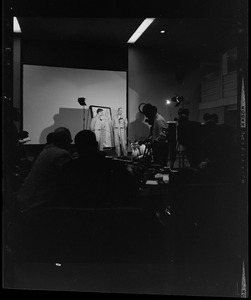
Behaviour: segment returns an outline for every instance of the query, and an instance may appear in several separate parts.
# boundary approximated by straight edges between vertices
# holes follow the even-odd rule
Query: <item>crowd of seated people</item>
[[[73,211],[77,211],[80,220],[82,216],[91,218],[88,211],[106,211],[106,208],[130,208],[141,207],[142,202],[152,201],[150,199],[141,197],[139,182],[138,178],[126,168],[126,164],[121,161],[106,156],[105,152],[99,150],[95,134],[89,130],[80,130],[74,138],[75,151],[72,155],[72,138],[71,133],[66,127],[60,127],[53,132],[51,141],[46,144],[34,162],[18,193],[18,201],[21,214],[26,221],[31,215],[33,220],[42,220],[44,225],[47,221],[43,214],[51,210],[51,222],[46,228],[44,237],[47,241],[47,234],[51,227],[60,228],[62,219],[70,236],[76,233],[76,228],[78,221],[71,226],[70,222],[74,219]],[[128,237],[126,241],[130,247],[139,247],[142,241],[132,242],[130,238],[131,233],[137,229],[131,218],[133,213],[137,213],[136,218],[142,217],[145,221],[139,226],[140,234],[144,233],[155,244],[151,251],[153,256],[157,256],[155,251],[165,250],[163,235],[159,227],[161,223],[161,229],[169,227],[169,216],[166,205],[171,203],[171,215],[182,208],[180,202],[188,203],[181,197],[182,191],[176,183],[185,182],[208,182],[224,178],[229,169],[226,168],[233,157],[231,153],[236,153],[235,142],[233,138],[233,133],[228,126],[218,125],[214,115],[206,116],[206,121],[204,125],[188,120],[187,111],[180,111],[180,115],[178,136],[180,143],[182,142],[188,151],[193,173],[179,172],[170,174],[170,178],[168,194],[163,196],[163,204],[159,205],[161,199],[152,199],[155,203],[143,204],[145,209],[138,211],[128,211],[128,223],[132,222],[131,228],[127,226],[127,222],[118,219],[125,216],[122,212],[116,220],[116,214],[110,211],[111,219],[116,221],[112,222],[111,227],[116,227],[119,223],[125,231],[129,228]],[[98,241],[104,232],[100,229],[103,223],[97,222]],[[195,144],[185,143],[190,136]],[[59,236],[60,244],[65,238],[64,234]],[[67,247],[74,253],[70,243],[66,242]],[[111,240],[121,232],[111,235]],[[86,247],[84,241],[80,253]],[[224,152],[232,146],[233,151]],[[172,191],[173,182],[177,188]],[[81,233],[75,240],[81,240]],[[107,216],[103,219],[110,224]],[[177,210],[173,206],[173,202],[176,202]],[[38,234],[34,225],[34,235]],[[57,218],[54,212],[62,217]],[[181,201],[175,201],[177,196]],[[79,232],[84,229],[79,226]],[[89,231],[93,229],[90,224]],[[144,176],[142,171],[139,176]],[[57,230],[52,231],[57,235]],[[99,244],[94,242],[94,247]],[[98,220],[100,215],[96,214]]]
[[[74,153],[72,149],[72,137],[70,131],[63,126],[54,131],[51,143],[45,145],[33,164],[17,196],[20,212],[18,221],[20,225],[16,230],[16,237],[15,246],[18,260],[43,260],[50,261],[59,257],[63,260],[77,261],[102,260],[112,260],[117,259],[121,261],[131,259],[158,259],[160,255],[154,255],[155,243],[160,225],[153,214],[145,211],[137,204],[139,192],[138,181],[128,169],[123,161],[111,158],[98,149],[98,144],[94,132],[87,130],[80,130],[74,138]],[[144,246],[146,250],[142,254]]]
[[[34,162],[29,173],[25,179],[18,193],[18,200],[19,206],[21,211],[25,211],[35,207],[43,205],[49,202],[57,195],[59,187],[58,177],[61,171],[62,165],[67,161],[71,159],[69,148],[72,141],[71,134],[67,128],[61,127],[55,130],[53,136],[53,140],[51,144],[45,146]]]
[[[181,108],[178,113],[179,115],[177,130],[178,142],[185,148],[185,152],[191,168],[196,176],[197,180],[211,181],[232,182],[238,180],[238,155],[236,133],[233,128],[225,124],[218,124],[218,118],[217,114],[211,114],[207,113],[203,116],[205,123],[201,124],[200,122],[190,121],[189,118],[189,110]]]
[[[131,173],[127,170],[124,164],[118,161],[107,158],[104,152],[99,150],[97,141],[94,133],[89,130],[83,130],[78,132],[74,139],[77,155],[74,153],[74,159],[64,164],[61,175],[62,185],[61,196],[56,200],[58,205],[63,205],[69,207],[78,207],[82,208],[91,207],[107,207],[123,205],[124,206],[130,206],[137,194],[137,184]]]
[[[105,152],[98,150],[97,142],[95,136],[88,130],[82,130],[75,137],[75,142],[76,152],[72,155],[70,149],[72,139],[70,131],[66,128],[60,127],[48,136],[47,142],[40,154],[36,158],[19,191],[18,196],[19,203],[21,211],[37,205],[48,202],[53,199],[55,203],[64,203],[68,205],[93,206],[103,206],[109,204],[130,203],[129,199],[134,199],[138,192],[138,186],[136,181],[131,172],[128,171],[123,163],[107,157]],[[205,180],[232,180],[235,176],[237,171],[238,156],[237,145],[234,131],[231,127],[224,124],[218,124],[218,119],[216,114],[204,114],[205,124],[189,120],[189,110],[181,108],[178,112],[179,116],[177,130],[178,141],[185,149],[190,166],[195,171],[200,171],[198,178],[202,175],[204,175]],[[19,146],[23,149],[22,142]]]
[[[218,116],[215,114],[211,114],[204,116],[205,124],[203,125],[203,129],[204,133],[202,143],[203,156],[203,160],[199,167],[205,169],[206,173],[209,178],[215,177],[215,180],[222,180],[226,182],[230,182],[238,180],[239,161],[238,156],[238,146],[236,137],[237,137],[235,130],[231,126],[224,124],[218,124]]]
[[[201,146],[201,142],[203,133],[203,129],[202,126],[200,122],[194,121],[189,120],[189,111],[190,110],[181,108],[178,110],[178,114],[179,118],[178,117],[177,135],[178,141],[180,145],[184,146],[187,158],[189,162],[191,168],[198,168],[198,166],[201,161],[203,156]]]
[[[13,177],[15,178],[13,186],[13,190],[16,192],[20,187],[23,182],[25,177],[26,177],[30,170],[32,165],[32,161],[29,156],[27,152],[24,144],[30,141],[29,134],[27,131],[22,130],[18,132],[16,139],[15,150],[13,162],[14,166],[14,170]]]
[[[95,135],[90,130],[82,130],[74,137],[76,151],[72,155],[70,149],[72,141],[71,133],[67,128],[61,127],[55,130],[52,137],[52,141],[45,145],[43,149],[34,162],[18,193],[18,201],[21,212],[34,211],[43,207],[54,206],[79,207],[83,208],[90,207],[130,206],[136,198],[138,191],[137,181],[122,162],[107,158],[105,152],[98,150],[98,146]]]
[[[9,164],[10,168],[12,171],[12,188],[15,194],[19,190],[30,171],[33,164],[38,156],[40,151],[38,153],[34,153],[27,151],[26,143],[31,141],[28,131],[22,130],[18,132],[16,127],[14,127],[15,131],[13,134],[12,150],[13,152],[11,165]],[[52,143],[53,135],[53,131],[47,135],[45,147]]]
[[[191,257],[195,254],[196,260],[201,254],[201,257],[207,256],[206,260],[215,259],[219,256],[221,260],[232,256],[235,250],[235,256],[240,250],[240,244],[237,237],[242,231],[240,219],[243,215],[242,208],[242,200],[240,196],[239,155],[236,131],[231,127],[225,124],[218,124],[218,115],[208,113],[203,116],[205,122],[194,126],[186,119],[182,124],[187,126],[182,133],[187,135],[184,140],[180,138],[180,142],[185,146],[190,146],[190,144],[185,142],[190,139],[196,139],[195,144],[197,148],[189,148],[187,157],[192,167],[185,167],[181,169],[176,173],[171,173],[169,177],[169,185],[168,190],[170,202],[170,212],[171,218],[166,212],[161,212],[162,222],[166,222],[167,226],[173,228],[175,239],[180,235],[183,245],[183,249],[191,244],[191,251],[186,251]],[[181,119],[183,114],[187,117],[187,111],[180,108]],[[192,157],[197,155],[199,159],[195,162]]]
[[[47,134],[46,138],[46,142],[43,146],[42,144],[42,148],[41,148],[33,154],[33,158],[32,162],[34,163],[40,153],[43,149],[44,148],[47,146],[52,144],[53,140],[53,136],[54,132],[51,132]]]
[[[111,205],[129,205],[134,203],[139,193],[138,179],[128,170],[123,162],[106,157],[105,152],[99,150],[95,136],[90,130],[82,130],[74,138],[76,152],[72,155],[70,150],[72,139],[70,131],[66,128],[60,126],[48,138],[48,142],[35,160],[18,193],[18,201],[21,211],[25,211],[31,208],[47,204],[83,207],[103,207]],[[224,124],[219,125],[216,114],[208,114],[204,116],[205,124],[189,120],[189,111],[183,108],[179,110],[179,117],[177,129],[178,142],[184,146],[192,170],[195,178],[206,181],[230,181],[236,178],[238,157],[234,129]],[[182,177],[182,171],[178,176]]]
[[[6,132],[11,135],[6,139],[6,145],[9,144],[9,151],[6,151],[6,166],[8,166],[8,170],[6,167],[6,172],[9,172],[9,177],[11,184],[12,192],[16,193],[20,187],[24,179],[27,175],[31,167],[32,163],[27,153],[25,148],[25,144],[30,140],[29,136],[29,132],[23,130],[19,130],[15,123],[20,121],[20,110],[14,107],[12,109],[12,122],[8,125],[11,127],[6,128]]]

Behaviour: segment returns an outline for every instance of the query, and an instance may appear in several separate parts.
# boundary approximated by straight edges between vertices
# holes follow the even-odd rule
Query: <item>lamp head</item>
[[[86,101],[85,103],[86,98],[82,97],[81,97],[77,99],[79,100],[78,101],[81,106],[86,106]]]
[[[175,96],[171,98],[172,102],[176,102],[175,106],[177,107],[182,103],[180,102],[184,101],[184,97],[182,96]]]

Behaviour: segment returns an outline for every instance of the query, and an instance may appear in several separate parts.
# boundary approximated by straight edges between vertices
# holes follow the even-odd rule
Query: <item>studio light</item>
[[[182,96],[175,96],[171,98],[171,101],[176,103],[175,106],[177,107],[182,103],[180,102],[184,101],[184,97]]]
[[[77,99],[79,100],[78,101],[81,106],[86,106],[86,101],[85,103],[86,98],[82,97],[81,97]]]
[[[82,97],[79,97],[78,100],[79,104],[83,107],[83,127],[84,131],[86,128],[86,124],[85,109],[86,111],[85,106],[87,105],[86,102],[86,98]]]
[[[137,29],[127,42],[127,43],[131,43],[131,44],[136,42],[138,39],[143,33],[150,25],[155,19],[156,18],[146,18]]]
[[[21,29],[18,21],[16,17],[13,17],[13,31],[16,33],[21,33]]]

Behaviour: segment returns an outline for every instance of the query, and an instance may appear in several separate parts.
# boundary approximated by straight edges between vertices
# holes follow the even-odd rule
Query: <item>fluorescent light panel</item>
[[[21,29],[19,25],[18,21],[16,17],[13,17],[13,31],[16,33],[21,33]]]
[[[150,25],[155,19],[156,18],[146,18],[141,24],[138,28],[130,38],[127,43],[135,43],[137,40]]]

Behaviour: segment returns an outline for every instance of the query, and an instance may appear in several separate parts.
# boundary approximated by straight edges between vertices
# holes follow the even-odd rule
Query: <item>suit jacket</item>
[[[127,118],[125,116],[121,115],[117,115],[115,116],[114,116],[112,124],[113,124],[113,128],[117,129],[116,128],[126,129],[128,124]]]

